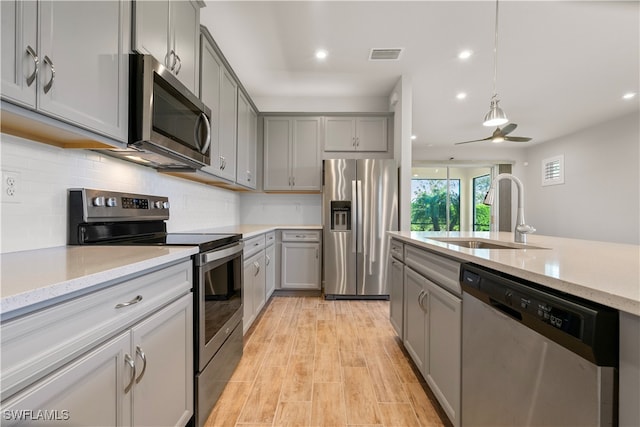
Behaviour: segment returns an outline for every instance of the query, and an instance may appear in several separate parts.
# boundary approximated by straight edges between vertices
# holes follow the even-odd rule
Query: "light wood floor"
[[[207,421],[207,426],[237,426],[242,427],[275,426],[443,426],[443,417],[421,383],[389,322],[389,303],[385,301],[327,301],[318,297],[273,297],[260,318],[245,337],[244,354],[238,367]]]

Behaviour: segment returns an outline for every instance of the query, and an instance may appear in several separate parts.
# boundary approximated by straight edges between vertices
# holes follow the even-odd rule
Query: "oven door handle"
[[[219,250],[214,250],[200,255],[200,265],[204,265],[211,262],[222,259],[226,257],[240,253],[243,250],[244,244],[243,242],[240,242]]]

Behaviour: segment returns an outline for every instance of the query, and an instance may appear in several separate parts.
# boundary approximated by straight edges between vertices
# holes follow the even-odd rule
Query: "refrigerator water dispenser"
[[[331,201],[331,231],[351,231],[351,201]]]

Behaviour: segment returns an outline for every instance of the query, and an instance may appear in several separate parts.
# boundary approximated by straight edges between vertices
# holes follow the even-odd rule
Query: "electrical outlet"
[[[20,173],[13,171],[2,171],[2,190],[1,199],[3,203],[20,203],[20,198],[21,194],[20,187]]]

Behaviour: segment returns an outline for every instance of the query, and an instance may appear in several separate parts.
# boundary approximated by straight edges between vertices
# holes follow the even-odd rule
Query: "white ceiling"
[[[492,95],[495,1],[471,1],[209,1],[201,13],[201,23],[206,25],[252,98],[289,97],[388,97],[400,76],[410,77],[413,88],[413,133],[418,136],[413,146],[437,146],[489,136],[493,130],[481,125]],[[640,1],[505,1],[499,3],[498,92],[502,108],[518,127],[511,135],[533,137],[532,143],[544,142],[599,122],[638,110],[640,95],[629,101],[622,100],[623,93],[640,91]],[[370,48],[404,48],[400,62],[369,62],[368,56]],[[325,48],[330,55],[323,63],[314,59],[314,50]],[[456,56],[461,49],[471,49],[474,53],[468,61],[460,61]],[[460,102],[455,96],[461,90],[469,95]]]

